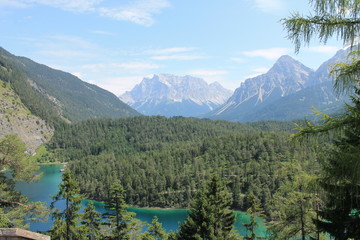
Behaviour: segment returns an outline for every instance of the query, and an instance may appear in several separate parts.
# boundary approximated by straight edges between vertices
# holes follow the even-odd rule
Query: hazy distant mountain
[[[309,80],[306,85],[307,86],[311,86],[332,81],[332,79],[329,74],[329,72],[332,63],[340,62],[345,60],[347,55],[350,51],[343,50],[341,49],[331,58],[320,65],[320,67],[310,76]]]
[[[0,47],[0,65],[8,66],[7,68],[12,70],[7,73],[11,73],[6,81],[17,85],[13,87],[24,103],[31,111],[46,121],[56,121],[55,118],[59,118],[74,122],[87,119],[98,118],[114,118],[141,115],[121,101],[113,94],[95,85],[83,81],[69,73],[53,69],[24,57],[18,57],[13,55]]]
[[[144,78],[141,83],[135,86],[132,90],[127,92],[120,96],[121,101],[122,100],[141,113],[147,115],[179,116],[183,116],[187,117],[192,116],[197,116],[209,112],[222,104],[231,96],[232,92],[224,88],[217,82],[210,84],[208,84],[202,79],[189,76],[176,76],[168,74],[158,74],[160,75],[155,75],[151,78]]]
[[[219,119],[245,122],[249,121],[270,120],[292,120],[307,117],[311,117],[312,107],[327,112],[334,112],[340,109],[343,104],[344,98],[338,96],[333,92],[332,81],[328,74],[330,66],[329,63],[339,61],[345,57],[345,51],[340,50],[335,56],[320,66],[318,70],[314,71],[289,56],[284,56],[280,57],[271,69],[265,74],[245,80],[229,99],[226,103],[205,116],[214,119]]]

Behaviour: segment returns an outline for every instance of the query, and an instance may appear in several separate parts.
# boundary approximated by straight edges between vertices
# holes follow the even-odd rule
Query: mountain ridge
[[[52,102],[52,107],[57,109],[57,117],[71,122],[75,122],[92,118],[111,118],[135,116],[141,115],[121,101],[113,94],[93,84],[88,83],[69,73],[59,70],[53,69],[43,64],[39,64],[28,58],[24,57],[18,57],[0,47],[0,55],[6,62],[14,67],[23,75],[25,79],[22,84],[27,84],[27,87],[22,89],[22,92],[16,92],[21,95],[28,90],[25,88],[32,88],[33,93],[41,95],[42,101]]]
[[[293,120],[306,117],[311,119],[312,107],[329,113],[338,111],[345,100],[344,96],[337,96],[334,92],[329,74],[329,63],[337,62],[344,59],[346,55],[346,51],[340,49],[334,56],[325,62],[315,71],[309,68],[291,57],[286,55],[279,58],[268,72],[253,78],[246,79],[235,91],[228,101],[218,108],[202,117],[213,119],[246,122],[250,121],[273,120]]]
[[[146,115],[161,115],[169,117],[179,115],[187,117],[199,115],[214,109],[221,104],[224,103],[231,94],[231,91],[222,87],[220,83],[215,82],[210,84],[206,83],[203,79],[190,76],[178,76],[170,74],[154,74],[151,78],[147,77],[145,78],[130,91],[129,91],[118,97],[140,112]]]

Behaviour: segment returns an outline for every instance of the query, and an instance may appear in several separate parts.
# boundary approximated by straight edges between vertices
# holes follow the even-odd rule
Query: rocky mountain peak
[[[218,83],[208,84],[207,82],[200,78],[189,76],[178,76],[170,74],[156,74],[151,77],[146,77],[130,91],[127,92],[120,96],[120,99],[144,114],[152,115],[156,114],[168,116],[173,115],[164,113],[160,110],[157,110],[155,114],[152,109],[157,108],[161,104],[167,103],[165,110],[168,109],[171,103],[175,103],[179,104],[183,103],[190,104],[194,104],[200,106],[206,106],[209,112],[215,107],[222,104],[231,96],[232,92],[224,88]],[[185,112],[177,112],[175,115],[194,116],[194,114],[189,114]],[[200,114],[204,113],[202,109],[199,113]],[[178,109],[183,107],[176,106]]]
[[[213,119],[219,119],[235,121],[247,121],[277,119],[278,120],[301,118],[310,114],[312,105],[319,109],[323,109],[327,111],[332,111],[341,105],[341,99],[334,95],[329,74],[330,63],[342,61],[346,58],[346,51],[340,49],[334,57],[325,62],[315,71],[314,71],[291,57],[286,55],[279,58],[268,72],[253,78],[246,79],[234,93],[227,102],[206,116]]]
[[[289,94],[303,89],[304,85],[309,79],[309,75],[314,71],[289,56],[285,55],[278,59],[271,69],[266,73],[250,79],[246,79],[236,91],[230,100],[236,104],[240,104],[251,99],[255,102],[256,105],[264,101],[269,98],[276,98],[285,96]]]
[[[277,60],[273,66],[269,71],[268,74],[280,74],[283,76],[295,74],[296,78],[292,78],[294,81],[297,77],[299,81],[299,79],[303,79],[304,80],[308,78],[310,73],[314,72],[313,70],[307,67],[298,61],[287,55],[283,55]],[[301,84],[302,84],[306,83],[302,81]]]
[[[332,82],[334,80],[330,74],[330,69],[332,68],[332,64],[334,63],[346,61],[348,53],[349,53],[349,49],[345,50],[341,49],[331,58],[320,65],[320,67],[311,75],[309,80],[306,85],[308,87],[328,82]]]

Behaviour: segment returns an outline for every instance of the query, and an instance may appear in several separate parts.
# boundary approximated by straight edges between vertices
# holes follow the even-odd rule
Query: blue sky
[[[0,27],[2,31],[0,46],[18,56],[24,56],[51,67],[72,73],[83,80],[100,86],[118,95],[130,89],[144,77],[159,73],[168,73],[182,76],[189,75],[200,77],[209,82],[217,81],[227,88],[234,90],[246,79],[266,72],[281,55],[288,54],[314,70],[323,62],[335,54],[343,45],[340,41],[330,40],[325,47],[315,40],[309,47],[302,48],[299,54],[294,54],[294,46],[286,37],[286,33],[279,21],[295,11],[308,15],[312,9],[307,0],[0,0]]]

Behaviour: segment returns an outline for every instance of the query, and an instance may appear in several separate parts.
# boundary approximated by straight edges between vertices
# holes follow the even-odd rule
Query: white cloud
[[[79,79],[83,79],[86,75],[80,72],[72,72],[71,74],[79,78]]]
[[[146,53],[151,54],[161,55],[164,54],[172,54],[176,53],[189,52],[194,50],[197,48],[189,47],[174,47],[172,48],[167,48],[154,50],[150,50],[146,51]]]
[[[91,53],[86,51],[70,50],[58,49],[60,50],[44,50],[40,52],[44,55],[49,55],[57,57],[66,57],[70,58],[75,57],[91,57],[95,55]]]
[[[262,57],[270,60],[274,60],[279,58],[280,56],[288,54],[291,51],[287,48],[271,48],[269,49],[260,49],[251,51],[247,51],[241,52],[245,55],[251,57]]]
[[[101,79],[99,79],[98,83],[95,84],[102,88],[103,88],[113,93],[117,96],[119,96],[125,92],[131,90],[136,84],[140,83],[143,78],[143,76],[138,75],[140,76],[126,76],[112,77]]]
[[[209,84],[214,82],[218,82],[222,84],[222,86],[229,89],[233,89],[234,87],[230,86],[232,87],[229,86],[227,76],[225,76],[229,73],[226,71],[221,70],[203,69],[194,69],[196,70],[191,70],[185,73],[186,75],[190,75],[196,77],[202,78],[204,80]]]
[[[278,12],[285,9],[285,3],[281,0],[254,0],[255,6],[259,9],[264,12]]]
[[[165,60],[180,60],[184,61],[191,60],[202,59],[206,57],[204,56],[192,53],[193,51],[197,49],[198,48],[190,47],[173,47],[171,48],[157,49],[153,49],[145,51],[145,54],[151,54],[156,55],[151,57],[151,59],[156,60],[164,61]]]
[[[161,68],[161,66],[156,64],[145,62],[134,62],[116,63],[114,62],[112,63],[87,64],[82,66],[81,65],[81,69],[95,73],[100,73],[115,74],[119,72],[121,69],[121,72],[126,73],[137,74],[146,73],[150,70],[157,69]]]
[[[32,6],[36,4],[46,5],[52,7],[61,9],[66,11],[79,12],[86,12],[93,11],[96,9],[96,5],[100,4],[103,0],[1,0],[0,3],[0,7],[28,7]]]
[[[81,48],[82,49],[94,49],[96,46],[92,43],[82,38],[76,36],[64,35],[54,35],[49,37],[50,41],[52,42],[56,41],[62,45],[67,46],[71,46],[77,49]]]
[[[269,71],[269,68],[261,67],[255,67],[251,69],[250,70],[255,73],[253,74],[251,74],[244,77],[244,79],[247,79],[256,77],[260,75],[264,74]]]
[[[202,77],[209,76],[214,76],[225,75],[229,73],[227,71],[217,70],[209,70],[203,69],[199,69],[197,70],[193,70],[188,72],[189,75],[200,76],[204,76]]]
[[[250,78],[254,78],[258,76],[264,74],[262,73],[256,73],[254,74],[248,75],[244,77],[245,80]]]
[[[311,52],[327,54],[335,54],[339,49],[338,47],[334,46],[325,46],[322,45],[318,46],[312,46],[307,48],[306,50],[310,51]]]
[[[29,3],[27,1],[21,0],[0,0],[0,8],[7,7],[8,7],[25,8],[29,6]]]
[[[155,56],[151,57],[151,59],[156,60],[162,60],[160,61],[167,60],[183,60],[181,61],[193,60],[202,59],[206,57],[198,55],[194,55],[188,54],[190,55],[169,55]]]
[[[99,30],[93,30],[89,32],[91,33],[100,35],[104,35],[113,36],[117,34],[111,32]]]
[[[46,5],[68,11],[79,12],[86,12],[93,11],[95,10],[97,5],[103,1],[101,0],[28,0],[29,2],[33,2],[41,4]]]
[[[265,73],[270,70],[269,69],[269,68],[262,67],[258,67],[256,68],[252,68],[251,71],[258,73]]]
[[[136,0],[133,4],[126,6],[114,8],[104,7],[99,8],[98,11],[100,15],[118,20],[129,21],[138,24],[146,26],[151,26],[155,22],[152,15],[160,13],[162,9],[170,6],[170,3],[166,0]]]
[[[68,11],[81,13],[84,12],[96,12],[102,16],[107,17],[118,20],[127,21],[146,26],[151,26],[155,21],[153,15],[161,13],[162,9],[170,6],[170,3],[166,0],[139,0],[131,1],[131,4],[126,5],[118,7],[105,7],[101,4],[104,0],[0,0],[0,7],[21,7],[21,8],[33,6],[39,4],[48,6]]]
[[[244,63],[245,61],[245,59],[237,57],[234,57],[230,59],[233,61],[239,63]]]
[[[81,66],[82,69],[90,71],[96,73],[96,72],[100,72],[103,71],[106,66],[105,64],[86,64]]]
[[[98,55],[100,51],[99,47],[97,45],[82,38],[66,35],[52,35],[54,36],[44,37],[36,41],[30,39],[27,41],[31,41],[33,45],[39,49],[39,53],[43,55],[53,56],[57,57],[66,58],[75,58],[73,57],[82,58],[92,58]]]
[[[130,70],[135,69],[139,70],[156,69],[160,68],[160,66],[156,64],[149,63],[143,62],[130,62],[128,63],[123,63],[115,65],[113,66],[117,66],[121,68]]]

